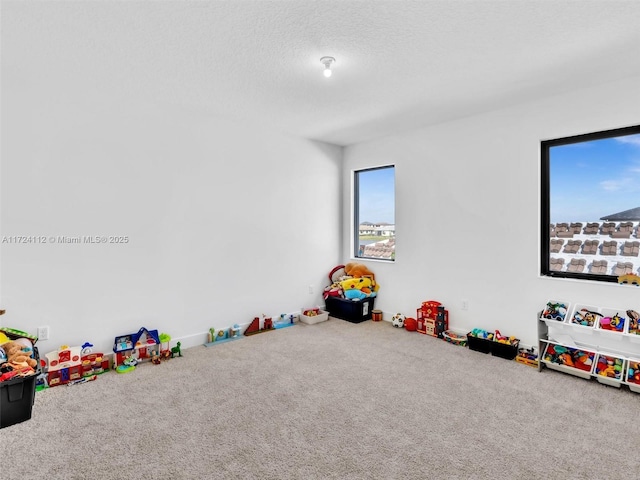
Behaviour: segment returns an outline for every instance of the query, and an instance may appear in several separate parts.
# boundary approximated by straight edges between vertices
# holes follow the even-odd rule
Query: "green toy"
[[[181,347],[181,342],[177,342],[176,346],[171,348],[171,358],[172,358],[177,355],[178,357],[182,357],[181,352],[180,345]]]

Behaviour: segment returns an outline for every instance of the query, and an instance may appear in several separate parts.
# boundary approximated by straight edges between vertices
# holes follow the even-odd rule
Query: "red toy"
[[[259,317],[255,317],[251,323],[247,328],[244,333],[245,336],[248,336],[269,331],[275,330],[272,319],[271,317],[267,317],[263,313],[263,328],[260,328],[260,321]]]
[[[443,338],[444,330],[448,330],[449,326],[448,321],[448,310],[444,309],[441,303],[436,301],[430,300],[422,303],[421,307],[417,309],[417,332]]]
[[[417,329],[417,325],[418,323],[416,319],[411,317],[409,317],[405,319],[404,326],[407,331],[416,331]]]
[[[640,362],[630,360],[629,363],[627,378],[627,381],[631,383],[640,384]]]

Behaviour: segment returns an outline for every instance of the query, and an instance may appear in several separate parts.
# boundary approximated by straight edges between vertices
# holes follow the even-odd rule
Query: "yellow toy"
[[[367,266],[359,263],[351,262],[353,263],[347,263],[344,268],[345,272],[347,275],[356,279],[365,278],[371,280],[371,285],[367,285],[371,290],[372,292],[376,292],[380,289],[375,279],[375,274],[369,270]],[[340,283],[342,283],[344,289],[344,281]]]
[[[345,291],[353,289],[361,290],[365,293],[371,293],[373,283],[371,279],[367,277],[362,278],[354,278],[343,280],[340,284],[343,290]]]
[[[626,274],[618,277],[618,283],[621,284],[629,284],[633,285],[640,286],[640,276],[633,274]]]

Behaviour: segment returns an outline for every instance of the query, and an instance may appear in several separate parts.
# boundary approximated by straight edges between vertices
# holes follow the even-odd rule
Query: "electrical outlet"
[[[39,340],[48,340],[49,338],[49,326],[43,326],[37,328],[37,336]]]
[[[313,294],[314,292],[314,290],[313,285],[309,285],[308,290],[309,294]]]
[[[461,309],[464,310],[464,311],[469,310],[469,301],[467,300],[462,300],[461,305]]]

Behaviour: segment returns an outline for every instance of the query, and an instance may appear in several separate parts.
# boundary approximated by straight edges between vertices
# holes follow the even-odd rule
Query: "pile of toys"
[[[595,368],[595,373],[598,375],[618,380],[622,380],[623,370],[623,360],[619,358],[601,354],[599,353]]]
[[[623,332],[626,320],[626,318],[622,317],[617,313],[611,317],[604,317],[600,318],[598,325],[600,329],[618,332]]]
[[[588,327],[594,327],[598,319],[602,317],[602,314],[598,312],[590,310],[586,308],[580,308],[582,309],[576,310],[571,320],[571,323]]]
[[[37,337],[22,331],[4,327],[0,329],[0,382],[7,381],[16,377],[26,377],[36,375],[39,370],[39,360],[36,346]]]
[[[530,348],[520,348],[517,355],[515,359],[518,363],[537,368],[539,366],[538,361],[538,355],[534,346]]]
[[[339,265],[333,268],[329,273],[329,279],[331,283],[324,289],[323,296],[325,300],[330,297],[335,297],[352,300],[360,300],[366,298],[376,297],[379,289],[379,286],[375,279],[375,274],[369,270],[367,266],[359,263],[352,262],[345,265]]]
[[[491,353],[492,355],[511,360],[515,359],[518,355],[519,339],[513,336],[508,337],[501,334],[499,330],[492,332],[486,330],[475,328],[467,334],[468,344],[470,349],[484,353]]]
[[[459,334],[450,330],[446,330],[443,335],[444,340],[452,344],[464,347],[467,346],[467,336]]]
[[[31,418],[36,388],[36,380],[41,371],[38,350],[35,344],[38,338],[25,332],[11,328],[3,327],[0,330],[0,428],[2,428],[25,421]]]
[[[546,319],[555,320],[560,322],[564,321],[569,307],[568,304],[563,302],[549,301],[546,306],[542,313],[542,318]]]
[[[636,384],[640,384],[640,362],[630,360],[629,363],[627,375],[627,381]]]
[[[494,341],[504,344],[511,345],[517,345],[520,341],[514,336],[507,337],[502,335],[501,334],[499,330],[495,331]]]
[[[494,333],[488,331],[483,329],[478,328],[474,328],[469,332],[468,336],[473,336],[471,337],[487,340],[493,341],[494,335]]]
[[[566,347],[561,345],[549,344],[546,349],[543,357],[545,361],[571,368],[575,368],[583,371],[590,372],[593,367],[594,357],[595,357],[594,353],[570,347]]]

